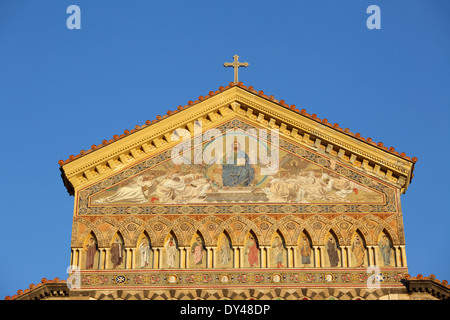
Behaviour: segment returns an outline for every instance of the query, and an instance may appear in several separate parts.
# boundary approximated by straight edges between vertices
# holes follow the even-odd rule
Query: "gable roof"
[[[272,95],[268,96],[262,91],[257,91],[251,86],[245,86],[241,81],[237,84],[230,82],[228,86],[220,86],[218,90],[209,92],[204,96],[199,96],[196,101],[189,100],[185,106],[180,105],[174,110],[168,110],[165,116],[158,115],[153,121],[147,120],[143,125],[137,125],[131,130],[126,130],[121,134],[114,135],[112,139],[104,140],[99,144],[93,144],[89,150],[82,150],[76,155],[70,155],[68,159],[59,161],[62,177],[69,194],[73,194],[73,188],[79,184],[68,176],[68,166],[111,146],[119,144],[129,137],[133,136],[149,128],[153,128],[166,120],[186,113],[186,111],[208,102],[221,95],[225,95],[232,90],[236,90],[236,96],[246,94],[251,96],[251,100],[261,102],[266,101],[275,108],[272,114],[265,114],[264,118],[270,117],[269,126],[290,131],[291,135],[300,137],[302,141],[316,146],[321,145],[333,149],[333,145],[324,139],[320,139],[311,132],[307,133],[301,128],[295,128],[291,125],[282,123],[284,119],[280,120],[278,112],[283,112],[293,118],[305,120],[317,124],[317,130],[322,130],[327,127],[331,130],[339,134],[340,139],[346,137],[361,146],[361,142],[373,152],[389,155],[390,160],[385,159],[379,163],[373,157],[366,160],[363,154],[353,153],[355,150],[348,150],[341,148],[337,152],[340,158],[347,157],[351,163],[357,162],[365,169],[378,172],[384,167],[389,167],[382,171],[386,177],[399,179],[402,186],[402,193],[406,190],[413,176],[413,171],[417,158],[408,156],[403,152],[396,151],[394,147],[387,147],[381,142],[375,142],[370,138],[363,138],[360,133],[352,133],[349,128],[341,128],[338,123],[330,123],[327,118],[319,119],[316,114],[310,114],[304,109],[299,109],[294,105],[289,105],[283,100],[278,100]],[[147,150],[159,147],[158,142],[170,141],[162,136],[162,140],[155,139],[147,146]],[[249,117],[258,107],[257,103],[247,107],[246,112]],[[80,168],[86,180],[92,179],[87,168]],[[206,117],[215,118],[210,114],[224,106],[217,104],[214,109],[210,109]],[[102,169],[97,166],[94,172],[101,173]],[[345,153],[352,153],[352,155],[346,157]],[[146,149],[145,144],[140,148]],[[397,165],[400,159],[401,165]],[[237,109],[241,109],[238,105]]]

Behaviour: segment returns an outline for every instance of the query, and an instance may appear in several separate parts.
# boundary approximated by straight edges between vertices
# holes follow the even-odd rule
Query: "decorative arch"
[[[395,231],[387,222],[380,219],[381,221],[375,230],[373,236],[374,240],[373,238],[374,245],[377,245],[377,242],[381,233],[384,231],[389,234],[391,240],[393,245],[401,245],[399,238],[396,233]]]
[[[310,224],[306,223],[301,219],[297,217],[292,216],[288,216],[281,219],[282,223],[284,223],[286,227],[289,222],[297,223],[299,225],[298,226],[295,230],[291,238],[292,243],[288,244],[291,245],[296,245],[301,234],[304,230],[307,230],[310,237],[311,243],[315,246],[319,245],[318,238],[316,233],[313,229]]]
[[[161,235],[158,242],[159,242],[160,246],[164,246],[165,241],[168,237],[171,233],[172,234],[176,236],[177,244],[179,246],[185,246],[185,240],[183,236],[182,232],[177,226],[173,226],[172,224],[172,226],[170,229],[168,228],[165,230],[161,232]]]
[[[353,236],[354,236],[355,232],[359,232],[359,234],[363,237],[364,243],[366,246],[371,244],[372,243],[371,239],[370,234],[365,226],[359,221],[356,222],[358,223],[353,224],[349,229],[346,236],[345,240],[345,244],[348,246],[351,245],[351,241]],[[364,220],[365,221],[368,219]]]
[[[172,222],[166,218],[162,216],[156,216],[145,223],[142,227],[144,229],[148,232],[153,245],[159,247],[163,246],[163,242],[168,229],[169,231],[172,227]],[[159,238],[158,236],[159,233]]]
[[[179,227],[184,223],[190,223],[192,226],[187,232],[185,236],[185,240],[190,242],[192,238],[196,232],[200,232],[202,236],[205,245],[207,246],[211,246],[212,244],[212,239],[209,233],[205,227],[204,224],[199,221],[196,221],[190,218],[188,219],[177,219],[177,221],[175,225]]]
[[[125,226],[127,226],[122,222],[124,221],[119,221],[106,216],[99,219],[95,222],[96,225],[100,225],[105,222],[113,226],[112,227],[111,229],[110,229],[105,237],[103,245],[107,248],[109,246],[113,238],[117,232],[120,232],[124,242],[124,246],[126,247],[130,247],[132,246],[130,236],[129,238],[129,233]]]
[[[157,241],[157,237],[153,229],[146,224],[143,224],[139,226],[139,227],[136,231],[131,241],[132,244],[135,248],[138,244],[138,241],[144,232],[145,233],[149,239],[153,247]]]
[[[321,233],[319,237],[319,245],[325,245],[326,241],[326,236],[329,232],[333,234],[336,238],[339,246],[343,246],[346,245],[344,238],[342,234],[339,229],[334,226],[329,226],[325,228],[323,228]]]
[[[217,243],[219,237],[222,233],[226,231],[230,239],[233,246],[239,245],[238,244],[238,240],[235,233],[232,229],[228,223],[227,225],[224,221],[224,223],[222,223],[218,226],[213,235],[213,238],[216,243]]]
[[[99,247],[104,247],[105,245],[103,236],[102,232],[98,229],[97,224],[98,223],[95,224],[88,220],[81,218],[78,219],[78,224],[82,224],[86,226],[86,229],[82,232],[78,238],[75,243],[72,244],[72,246],[81,247],[83,247],[83,244],[87,236],[92,232],[95,236]]]
[[[261,231],[257,225],[252,221],[247,219],[247,218],[241,216],[237,216],[230,219],[230,223],[235,222],[236,220],[240,222],[244,225],[242,230],[240,230],[240,234],[238,238],[238,245],[242,245],[243,244],[248,232],[251,231],[253,232],[258,240],[258,244],[260,244],[263,237],[263,235]]]
[[[290,245],[292,242],[291,237],[283,222],[284,221],[277,221],[274,219],[270,217],[271,218],[266,220],[271,220],[271,225],[267,231],[265,236],[261,245],[270,245],[272,236],[275,232],[279,232],[283,237],[283,240],[286,245]]]

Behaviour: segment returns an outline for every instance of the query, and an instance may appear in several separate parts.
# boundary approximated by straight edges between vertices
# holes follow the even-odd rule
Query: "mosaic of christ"
[[[280,149],[277,162],[269,161],[265,164],[254,161],[255,149],[241,141],[233,141],[225,151],[215,156],[212,144],[204,144],[203,149],[203,154],[208,154],[208,162],[202,161],[198,165],[187,159],[180,163],[175,164],[170,160],[164,162],[105,190],[91,196],[90,204],[94,206],[135,204],[133,205],[182,204],[200,204],[233,202],[252,203],[345,203],[353,202],[376,203],[383,203],[383,194],[343,177],[314,163]],[[258,142],[258,148],[264,148],[268,149],[267,145]]]

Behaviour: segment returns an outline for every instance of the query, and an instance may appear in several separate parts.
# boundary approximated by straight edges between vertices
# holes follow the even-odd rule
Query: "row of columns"
[[[136,265],[137,248],[125,248],[123,263],[126,269],[135,269],[140,267]],[[287,252],[287,263],[283,267],[294,268],[302,267],[302,264],[297,262],[295,257],[299,256],[299,248],[296,246],[286,246]],[[314,267],[325,267],[326,246],[312,246],[312,250],[314,262]],[[111,269],[110,252],[110,248],[98,248],[99,269]],[[394,246],[395,267],[407,267],[405,248],[403,244]],[[244,268],[244,246],[233,246],[234,268]],[[340,246],[341,257],[339,267],[351,267],[351,246]],[[270,265],[269,252],[270,246],[260,246],[260,268],[267,268],[276,267]],[[152,248],[153,252],[153,269],[160,269],[163,264],[163,252],[164,248],[160,247]],[[207,260],[206,268],[216,268],[216,247],[206,247],[206,256]],[[180,269],[189,269],[189,257],[190,247],[180,247]],[[383,261],[379,261],[378,257],[375,253],[376,246],[367,246],[368,260],[370,266],[374,265],[383,267]],[[72,248],[71,264],[82,268],[81,263],[81,255],[84,248]]]

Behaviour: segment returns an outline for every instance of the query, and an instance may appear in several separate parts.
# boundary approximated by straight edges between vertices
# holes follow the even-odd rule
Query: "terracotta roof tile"
[[[65,280],[61,280],[57,277],[56,276],[53,280],[49,280],[45,278],[42,278],[40,283],[36,285],[32,283],[28,286],[30,287],[24,290],[20,289],[18,290],[16,295],[11,296],[7,296],[6,295],[5,300],[13,300],[22,295],[34,289],[35,288],[42,286],[43,284],[50,283],[63,283],[67,282]]]
[[[144,125],[136,125],[134,129],[130,130],[125,130],[123,134],[119,135],[114,135],[112,140],[103,140],[101,145],[92,145],[90,149],[86,151],[82,149],[78,155],[70,155],[68,159],[64,160],[59,160],[58,162],[61,166],[70,162],[84,155],[101,148],[128,135],[138,131],[180,111],[188,108],[194,105],[226,90],[232,87],[236,86],[267,99],[281,106],[294,111],[325,125],[329,126],[350,136],[352,136],[360,140],[368,143],[388,152],[396,155],[413,162],[417,162],[417,157],[408,157],[404,152],[400,153],[396,151],[394,147],[387,147],[381,142],[376,143],[370,138],[363,138],[360,133],[353,134],[348,128],[342,129],[338,123],[331,124],[326,118],[321,119],[315,114],[310,115],[304,108],[300,110],[294,105],[289,105],[283,100],[276,100],[273,95],[268,96],[262,91],[255,90],[253,86],[245,86],[241,81],[237,85],[232,82],[231,81],[227,87],[221,86],[215,91],[209,91],[207,96],[199,96],[196,101],[189,100],[185,106],[179,105],[176,110],[168,110],[165,116],[157,115],[153,121],[147,120]]]
[[[447,280],[443,280],[441,281],[437,279],[436,278],[434,274],[429,275],[431,276],[425,277],[421,274],[419,274],[415,277],[411,277],[411,275],[410,274],[406,274],[405,276],[404,274],[404,279],[409,280],[431,280],[435,282],[439,283],[450,288],[450,285],[448,285],[448,281]]]

